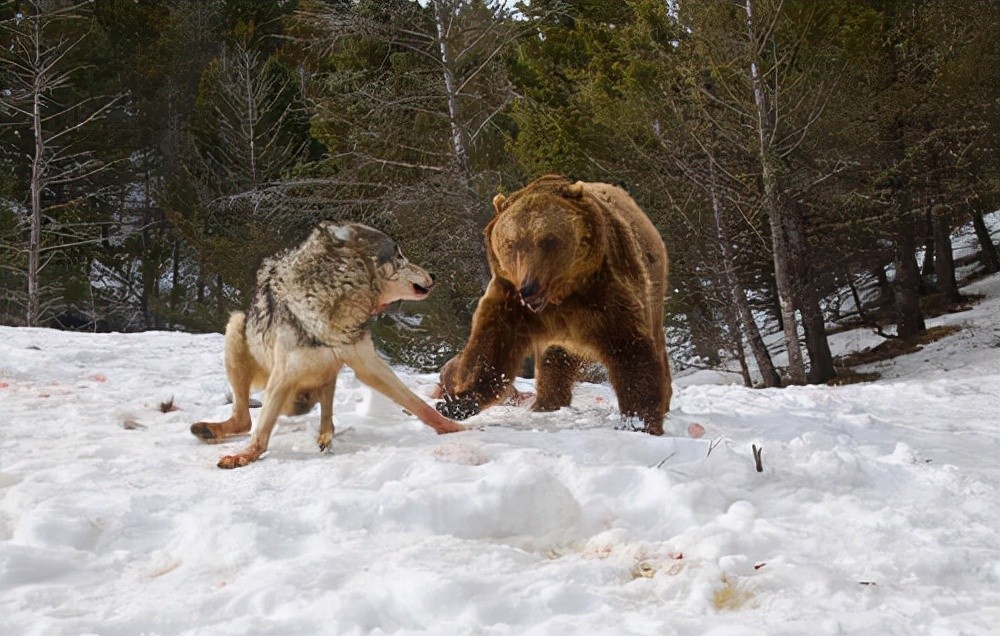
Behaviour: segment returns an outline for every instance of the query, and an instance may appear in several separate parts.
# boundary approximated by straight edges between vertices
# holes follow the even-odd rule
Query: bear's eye
[[[544,251],[549,252],[557,250],[561,245],[562,241],[558,237],[554,236],[548,236],[539,241],[539,247]]]

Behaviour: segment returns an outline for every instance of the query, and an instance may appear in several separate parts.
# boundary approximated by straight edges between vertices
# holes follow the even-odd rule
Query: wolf
[[[464,430],[463,426],[448,419],[407,388],[387,364],[376,355],[369,326],[372,318],[396,300],[423,300],[434,286],[434,276],[408,261],[394,241],[383,232],[359,223],[321,222],[301,244],[265,260],[258,271],[249,311],[232,313],[225,332],[225,368],[233,396],[232,417],[220,422],[197,422],[190,427],[193,434],[206,442],[219,442],[228,437],[251,431],[249,401],[251,389],[266,387],[266,400],[248,445],[238,453],[221,457],[219,468],[239,468],[259,459],[266,449],[279,414],[307,412],[317,401],[321,407],[317,444],[322,452],[330,446],[334,432],[332,408],[337,375],[344,365],[351,367],[360,381],[382,393],[441,434]]]

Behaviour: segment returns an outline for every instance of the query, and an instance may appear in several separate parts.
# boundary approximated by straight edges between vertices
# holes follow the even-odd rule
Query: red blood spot
[[[535,399],[536,395],[530,392],[523,392],[525,393],[518,392],[517,395],[515,405],[519,407],[523,407],[530,406]]]
[[[596,396],[594,401],[598,404],[603,404],[606,402],[606,398],[602,396]]]
[[[98,373],[91,375],[91,379],[95,381],[96,382],[103,383],[107,381],[107,377],[104,374]]]
[[[680,552],[673,555],[672,554],[672,558],[676,560],[680,560],[684,558],[684,556],[682,552]]]
[[[697,423],[691,423],[687,428],[688,435],[693,438],[700,438],[704,436],[706,432],[705,428],[701,425]]]
[[[0,389],[8,388],[10,385],[8,382],[0,381]]]

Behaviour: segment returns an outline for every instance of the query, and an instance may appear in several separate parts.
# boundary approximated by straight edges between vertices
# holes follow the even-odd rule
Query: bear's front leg
[[[664,389],[665,362],[658,354],[653,340],[637,332],[614,334],[602,347],[602,356],[609,373],[610,381],[615,391],[621,413],[624,418],[637,418],[643,422],[645,432],[654,435],[663,435],[663,419],[665,414]]]
[[[514,380],[517,370],[531,343],[532,326],[526,311],[516,300],[516,292],[510,286],[493,281],[478,304],[474,315],[471,335],[465,347],[458,357],[449,362],[441,378],[444,401],[437,403],[436,409],[447,417],[457,420],[466,419],[497,402]]]

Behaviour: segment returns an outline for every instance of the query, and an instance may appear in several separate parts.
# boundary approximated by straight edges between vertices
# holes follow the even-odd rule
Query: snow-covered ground
[[[282,420],[263,461],[231,472],[215,468],[216,459],[244,442],[205,446],[188,433],[190,422],[228,415],[220,337],[164,333],[90,335],[37,329],[0,328],[0,634],[892,634],[988,634],[1000,627],[1000,275],[965,288],[988,298],[972,310],[931,320],[964,328],[919,352],[877,365],[884,379],[870,384],[757,391],[729,384],[736,377],[700,372],[678,379],[668,431],[678,435],[693,421],[707,428],[706,438],[662,437],[617,431],[614,395],[606,385],[582,385],[571,408],[547,415],[501,406],[473,418],[476,430],[440,437],[344,373],[337,391],[334,452],[322,455],[315,447],[316,414]],[[834,335],[837,352],[873,344],[867,331]],[[404,382],[425,395],[434,376],[403,374]],[[750,444],[762,446],[763,473],[755,470]],[[179,410],[161,414],[159,404],[173,397]]]

